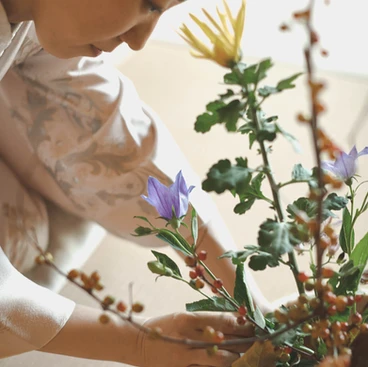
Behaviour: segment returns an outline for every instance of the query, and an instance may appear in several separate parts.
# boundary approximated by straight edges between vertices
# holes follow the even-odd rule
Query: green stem
[[[272,171],[264,141],[258,141],[264,165],[265,170],[264,170],[269,182],[271,188],[274,205],[278,217],[280,222],[284,222],[285,220],[284,215],[282,209],[281,202],[279,194],[279,187],[276,183]],[[298,280],[298,276],[299,272],[295,254],[293,250],[292,252],[288,253],[289,262],[289,266],[292,271],[297,287],[299,294],[304,294],[304,288],[303,283]],[[261,130],[261,124],[258,118],[256,109],[254,106],[250,106],[251,110],[252,118],[256,128],[256,134]],[[248,89],[247,92],[248,95]]]
[[[353,189],[351,184],[349,185],[348,185],[350,193],[351,211],[351,215],[352,221],[351,225],[349,229],[348,238],[348,254],[350,258],[350,256],[354,245],[352,243],[353,226],[355,222],[357,216],[354,215],[354,193]]]
[[[292,180],[288,181],[284,183],[279,183],[278,186],[279,189],[291,184],[300,183],[308,183],[311,181],[309,180],[302,180],[294,181],[296,180]]]
[[[197,288],[193,288],[189,282],[182,278],[178,277],[174,277],[175,279],[180,280],[187,284],[188,285],[193,289],[197,291],[201,294],[208,299],[211,299],[211,297],[206,294],[199,289]]]

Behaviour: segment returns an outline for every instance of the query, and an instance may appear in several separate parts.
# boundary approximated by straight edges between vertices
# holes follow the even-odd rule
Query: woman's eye
[[[150,13],[154,13],[156,12],[160,14],[163,12],[162,8],[161,8],[153,3],[152,1],[148,0],[148,8]]]

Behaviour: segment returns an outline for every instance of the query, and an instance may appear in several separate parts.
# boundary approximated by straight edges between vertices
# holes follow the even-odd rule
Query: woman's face
[[[34,0],[33,17],[39,41],[46,51],[59,58],[68,58],[80,56],[97,56],[101,51],[110,52],[122,43],[127,43],[132,50],[141,50],[154,29],[161,14],[165,11],[178,4],[184,0]]]

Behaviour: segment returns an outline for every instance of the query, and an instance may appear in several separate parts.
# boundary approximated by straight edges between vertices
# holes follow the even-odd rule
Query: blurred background
[[[213,13],[217,5],[222,6],[219,0],[190,0],[164,14],[159,25],[144,50],[136,53],[123,46],[105,57],[134,82],[142,99],[158,113],[167,126],[199,176],[204,180],[210,167],[221,158],[249,157],[250,166],[257,166],[260,161],[255,151],[249,152],[247,137],[226,133],[223,126],[216,126],[205,135],[194,132],[194,123],[197,116],[205,111],[205,105],[225,89],[220,83],[226,70],[208,61],[194,59],[190,56],[188,47],[176,33],[182,22],[193,24],[188,15],[190,11],[202,18],[201,7]],[[324,128],[344,150],[349,151],[355,143],[359,151],[368,145],[368,56],[365,37],[368,33],[366,18],[368,4],[366,0],[332,0],[328,7],[323,0],[316,0],[316,29],[320,35],[321,45],[330,55],[323,59],[317,52],[315,56],[319,79],[327,85],[321,97],[327,108],[321,119],[321,124]],[[185,303],[199,299],[196,292],[185,285],[169,279],[160,279],[155,282],[155,276],[148,271],[146,263],[154,258],[149,250],[112,236],[108,235],[84,265],[84,269],[88,274],[98,268],[107,292],[125,300],[128,295],[128,284],[133,281],[134,299],[145,304],[144,316],[152,316],[185,310]],[[243,41],[244,62],[251,64],[267,57],[271,57],[275,65],[264,84],[272,85],[282,79],[304,69],[303,50],[305,35],[301,26],[293,26],[290,32],[279,32],[280,23],[289,21],[293,11],[303,9],[308,1],[301,0],[248,0],[246,23]],[[298,112],[307,111],[308,105],[304,78],[299,78],[296,88],[271,98],[264,106],[266,113],[279,116],[280,125],[300,141],[301,152],[296,152],[286,140],[279,138],[274,142],[271,161],[278,182],[289,180],[293,164],[301,163],[308,168],[313,167],[309,131],[294,119]],[[266,213],[272,214],[264,203],[256,203],[250,212],[240,217],[232,212],[236,203],[230,194],[212,195],[240,250],[245,245],[256,244],[258,228]],[[296,291],[292,276],[288,268],[280,267],[254,274],[261,289],[269,300],[273,301]],[[41,355],[35,352],[0,362],[1,367],[34,366],[114,366],[109,362],[94,362],[50,355]],[[89,297],[71,285],[67,285],[60,293],[83,304],[98,307]],[[302,184],[298,186],[288,186],[282,193],[282,200],[285,205],[295,198],[307,194],[307,188]],[[184,275],[188,273],[178,255],[167,246],[158,250],[167,254],[179,263]],[[368,155],[359,160],[359,175],[368,180]],[[360,239],[367,231],[367,214],[359,221],[356,238]],[[306,268],[309,259],[307,255],[298,257],[302,268]],[[230,7],[236,11],[240,5],[240,0],[228,0]],[[360,197],[368,191],[363,186]],[[344,188],[339,194],[346,195]]]

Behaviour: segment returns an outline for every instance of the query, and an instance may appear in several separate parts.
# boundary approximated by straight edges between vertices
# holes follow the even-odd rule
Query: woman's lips
[[[95,46],[93,45],[91,45],[91,47],[93,51],[95,57],[96,57],[102,54],[103,51]]]

